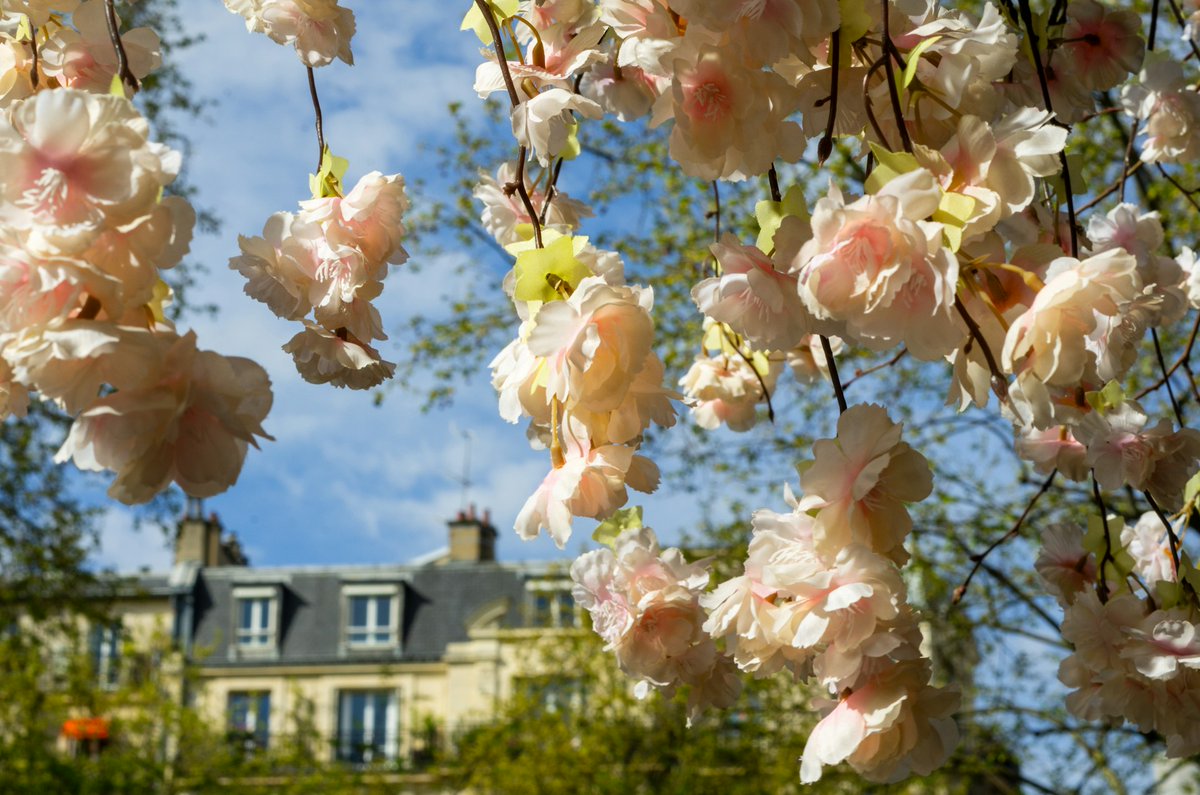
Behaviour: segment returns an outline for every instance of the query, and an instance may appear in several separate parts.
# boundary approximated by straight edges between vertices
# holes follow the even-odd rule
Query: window
[[[399,634],[399,588],[395,586],[345,586],[344,591],[346,598],[346,644],[352,648],[363,648],[396,647]]]
[[[582,681],[578,678],[558,676],[545,676],[524,678],[518,681],[518,687],[526,698],[539,709],[547,713],[565,712],[579,709],[584,701],[585,689]]]
[[[275,587],[240,589],[235,590],[236,609],[235,607],[236,646],[242,650],[269,650],[275,647],[277,635],[278,598]]]
[[[89,634],[89,654],[97,683],[103,689],[115,689],[119,681],[122,626],[118,623],[105,625],[92,625]]]
[[[560,582],[543,582],[527,582],[529,597],[529,625],[536,627],[548,627],[571,628],[578,626],[577,609],[569,587]]]
[[[267,748],[269,736],[270,693],[266,691],[258,692],[231,692],[228,697],[228,738],[245,751],[250,752]]]
[[[371,690],[367,691],[343,691],[339,693],[338,729],[337,734],[337,758],[342,761],[364,764],[395,759],[397,754],[397,699],[395,690]]]

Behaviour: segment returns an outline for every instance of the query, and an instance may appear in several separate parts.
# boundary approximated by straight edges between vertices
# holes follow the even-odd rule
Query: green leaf
[[[1200,472],[1198,472],[1190,478],[1185,486],[1184,497],[1185,506],[1192,504],[1200,493]]]
[[[493,45],[493,41],[490,29],[483,14],[477,4],[473,3],[461,22],[460,31],[472,30],[484,45]],[[488,0],[488,4],[491,8],[498,23],[515,15],[519,5],[519,0]]]
[[[913,171],[920,168],[920,164],[913,155],[901,152],[892,152],[871,141],[870,146],[877,162],[877,165],[865,182],[865,187],[868,193],[876,193],[885,185],[899,175]]]
[[[760,230],[755,245],[766,254],[774,248],[773,242],[774,236],[782,223],[784,217],[793,216],[808,219],[808,213],[803,190],[800,185],[792,185],[781,201],[763,200],[756,203],[755,214]]]
[[[865,0],[838,0],[841,23],[838,31],[843,45],[849,45],[863,37],[872,26],[872,16],[867,13]],[[851,47],[843,46],[841,50],[841,66],[849,65],[852,54]]]
[[[915,78],[918,63],[922,54],[930,47],[942,38],[941,36],[933,36],[918,43],[908,54],[907,61],[902,77],[902,88],[907,88]]]
[[[615,541],[625,531],[643,528],[643,510],[641,506],[634,506],[616,511],[606,520],[598,525],[592,535],[593,540],[611,549],[615,547]]]
[[[331,154],[330,148],[326,145],[322,158],[320,167],[317,173],[309,175],[310,190],[314,199],[342,196],[342,180],[348,169],[348,160]]]
[[[575,257],[574,238],[565,235],[547,244],[543,249],[532,248],[518,253],[514,269],[515,275],[514,297],[518,300],[547,302],[561,300],[563,296],[557,286],[563,282],[573,290],[585,278],[591,275],[591,271]]]
[[[972,197],[956,192],[944,192],[941,197],[938,208],[931,217],[932,221],[943,223],[943,233],[949,248],[953,251],[957,252],[961,245],[963,230],[974,211],[976,201]]]
[[[1097,411],[1104,413],[1120,407],[1125,402],[1126,397],[1119,382],[1112,379],[1100,390],[1085,393],[1085,400]]]
[[[115,74],[114,75],[110,83],[109,92],[112,95],[127,98],[124,85],[119,75]]]

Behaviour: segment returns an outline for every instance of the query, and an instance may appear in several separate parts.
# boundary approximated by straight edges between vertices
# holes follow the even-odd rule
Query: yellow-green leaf
[[[16,41],[33,41],[34,34],[29,16],[27,15],[22,15],[15,34]]]
[[[342,196],[342,180],[348,169],[348,160],[333,155],[326,145],[322,158],[320,167],[317,173],[309,175],[309,184],[313,199]]]
[[[839,0],[839,9],[841,21],[839,32],[843,46],[841,50],[841,66],[849,65],[852,55],[852,49],[848,45],[863,37],[871,27],[872,23],[871,15],[867,14],[865,0]]]
[[[562,236],[540,249],[534,248],[518,252],[514,271],[515,275],[514,296],[517,300],[549,302],[562,299],[563,295],[559,288],[560,282],[573,289],[592,272],[576,258],[572,236]]]
[[[572,121],[570,125],[567,139],[558,156],[565,160],[572,160],[579,156],[581,152],[581,146],[578,137],[579,124],[578,121]]]
[[[763,200],[756,203],[755,214],[760,230],[755,245],[766,254],[772,250],[774,236],[786,215],[808,219],[808,213],[803,190],[799,185],[794,185],[788,189],[781,202]]]
[[[869,144],[877,162],[876,166],[866,181],[865,186],[868,193],[875,193],[895,177],[918,169],[920,165],[913,155],[902,152],[892,152],[873,142]]]
[[[112,95],[127,98],[124,85],[119,75],[114,74],[114,75],[110,83],[109,93]]]
[[[461,23],[460,30],[470,30],[474,32],[481,42],[487,45],[492,45],[493,41],[490,29],[483,14],[476,3],[472,3]],[[516,14],[519,6],[519,0],[488,0],[488,4],[491,8],[498,23]]]
[[[938,208],[931,217],[932,220],[943,224],[943,231],[948,247],[953,251],[957,252],[961,245],[964,227],[973,214],[976,202],[973,198],[957,192],[944,192],[941,197]]]
[[[611,549],[615,547],[615,541],[623,532],[643,528],[643,510],[641,506],[633,506],[633,507],[617,510],[609,518],[598,525],[593,533],[592,538],[597,542]]]
[[[907,88],[915,78],[917,68],[920,58],[925,51],[939,40],[942,36],[933,36],[918,43],[908,54],[907,61],[902,78],[902,88]]]

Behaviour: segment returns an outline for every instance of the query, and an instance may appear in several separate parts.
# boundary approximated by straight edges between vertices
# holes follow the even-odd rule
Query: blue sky
[[[194,83],[197,96],[218,101],[203,120],[189,120],[183,127],[194,148],[186,165],[202,205],[216,209],[223,223],[218,234],[200,236],[193,244],[192,259],[209,266],[195,300],[220,306],[217,317],[190,317],[202,347],[253,358],[269,370],[276,401],[265,428],[277,439],[249,452],[239,483],[229,492],[205,502],[240,539],[255,565],[400,562],[443,545],[446,522],[462,504],[463,432],[471,433],[471,501],[491,509],[500,533],[499,556],[503,559],[549,558],[577,553],[595,523],[582,520],[565,554],[544,539],[524,544],[510,530],[517,511],[545,474],[548,458],[527,448],[523,427],[508,425],[498,418],[494,393],[484,372],[450,409],[421,415],[416,397],[394,389],[379,408],[369,394],[306,384],[280,348],[298,329],[242,294],[242,278],[227,268],[227,258],[238,253],[237,234],[257,235],[271,212],[296,209],[296,201],[308,197],[307,176],[314,166],[316,142],[304,68],[292,50],[246,32],[243,22],[214,1],[179,4],[189,33],[203,34],[206,41],[176,55],[178,64]],[[371,3],[356,3],[355,67],[336,62],[316,73],[330,148],[350,160],[350,182],[369,170],[433,177],[428,148],[451,133],[447,103],[461,101],[468,113],[482,116],[482,104],[470,88],[480,59],[477,39],[457,29],[467,3]],[[97,561],[124,571],[167,568],[171,552],[157,527],[135,527],[135,514],[118,506],[107,509]],[[454,284],[438,284],[433,266],[414,276],[402,266],[392,270],[378,305],[389,332],[399,331],[416,310],[427,311],[431,297],[454,293]],[[644,499],[648,522],[670,516],[674,525],[658,524],[664,538],[676,538],[681,522],[698,515],[689,497]],[[379,347],[393,361],[401,351],[399,333]]]

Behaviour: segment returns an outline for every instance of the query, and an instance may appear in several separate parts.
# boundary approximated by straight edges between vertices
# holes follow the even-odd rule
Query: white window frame
[[[241,653],[272,652],[277,648],[279,625],[279,588],[274,586],[236,587],[233,592],[234,606],[234,645]],[[242,629],[242,602],[250,600],[260,604],[262,608],[252,608],[250,629]],[[266,628],[260,628],[262,612],[265,608]]]
[[[343,642],[348,649],[394,649],[399,647],[400,585],[357,584],[343,586]],[[357,597],[364,597],[370,599],[367,603],[367,624],[361,627],[351,627],[352,600]],[[382,597],[390,600],[389,611],[389,623],[385,626],[377,623],[378,601]],[[351,640],[351,631],[368,635],[367,640]],[[388,639],[382,642],[375,639],[374,635],[387,633]]]
[[[257,690],[229,690],[226,695],[226,725],[232,731],[232,702],[235,696],[246,696],[250,707],[247,711],[247,725],[243,730],[258,740],[257,730],[260,721],[265,717],[267,730],[263,738],[263,743],[260,750],[265,750],[270,746],[271,736],[271,727],[270,714],[272,710],[273,692],[267,688]],[[266,715],[260,715],[258,708],[261,703],[260,697],[266,694]]]
[[[119,622],[106,624],[96,624],[93,630],[98,635],[94,673],[98,686],[103,690],[116,690],[119,686],[122,643],[124,634],[123,626]]]
[[[571,593],[572,589],[572,580],[530,580],[525,583],[529,607],[529,626],[533,627],[574,629],[580,626],[580,610]],[[535,613],[535,605],[533,601],[541,592],[550,595],[550,623],[545,625],[534,623]],[[562,614],[563,604],[559,594],[565,593],[571,596],[571,610],[572,618],[570,624],[564,623]]]
[[[385,693],[387,698],[385,707],[383,747],[383,758],[388,761],[394,761],[399,755],[399,729],[398,722],[400,694],[397,688],[348,688],[337,691],[337,706],[338,712],[336,726],[337,756],[339,760],[349,761],[351,746],[351,696],[358,694],[368,697],[364,711],[363,744],[370,744],[374,739],[375,699],[370,697]],[[364,764],[371,764],[379,760],[364,760]]]

